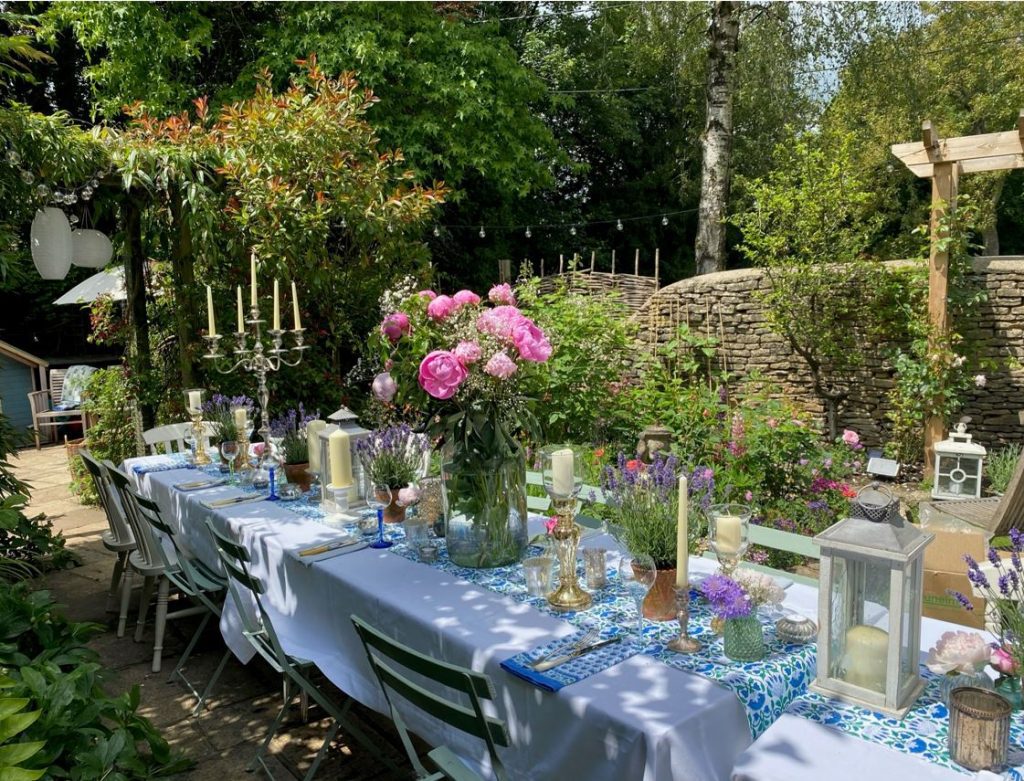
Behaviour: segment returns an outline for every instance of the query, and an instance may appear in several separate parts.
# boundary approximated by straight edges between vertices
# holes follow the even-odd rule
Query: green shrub
[[[96,459],[108,459],[118,465],[127,458],[139,455],[135,422],[136,399],[131,378],[126,368],[122,366],[101,369],[91,375],[85,394],[83,409],[96,418],[85,436],[85,444]],[[97,504],[98,500],[92,480],[81,459],[76,456],[70,459],[69,466],[72,476],[72,490],[84,504]]]
[[[1012,444],[991,453],[988,458],[987,471],[991,490],[996,493],[1004,493],[1013,475],[1024,448],[1019,444]]]

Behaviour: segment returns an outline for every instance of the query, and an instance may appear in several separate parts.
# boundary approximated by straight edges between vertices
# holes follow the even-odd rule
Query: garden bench
[[[77,422],[81,425],[84,438],[87,425],[86,416],[81,407],[81,391],[84,386],[84,382],[95,369],[91,367],[75,366],[68,369],[51,369],[49,375],[49,388],[27,393],[32,415],[33,431],[36,449],[41,449],[41,428],[51,428],[52,439],[56,439],[56,427]],[[65,380],[70,370],[74,370],[78,377],[72,393],[65,394]]]

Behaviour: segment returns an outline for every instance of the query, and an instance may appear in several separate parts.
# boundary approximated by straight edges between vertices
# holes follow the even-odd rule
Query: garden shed
[[[4,341],[0,341],[0,407],[15,429],[22,432],[32,427],[32,413],[28,398],[30,392],[47,388],[46,372],[48,365],[47,361],[20,349]]]

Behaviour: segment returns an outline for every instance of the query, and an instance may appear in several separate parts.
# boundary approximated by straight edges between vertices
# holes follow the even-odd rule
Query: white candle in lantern
[[[256,311],[257,305],[257,264],[255,251],[253,251],[251,255],[251,308]]]
[[[234,421],[239,433],[239,438],[243,435],[247,427],[247,410],[243,407],[239,407],[234,410]]]
[[[320,468],[320,439],[319,434],[325,429],[327,425],[326,421],[320,420],[312,420],[307,423],[306,427],[309,469],[313,472],[319,472]]]
[[[237,333],[244,333],[244,320],[243,299],[240,284],[237,288]]]
[[[279,281],[275,278],[273,288],[274,292],[273,303],[273,330],[280,330],[280,308],[279,285]]]
[[[291,282],[292,296],[293,311],[294,327],[295,331],[301,330],[301,325],[299,308],[299,304],[295,282]]]
[[[677,518],[677,546],[676,569],[676,586],[685,589],[688,585],[688,482],[685,475],[680,475],[678,485],[678,498],[679,504]]]
[[[739,551],[742,539],[742,523],[739,516],[725,515],[717,517],[715,522],[716,528],[716,539],[717,551],[726,554],[734,554]]]
[[[552,490],[555,495],[562,497],[567,497],[572,495],[575,489],[574,462],[574,453],[569,447],[552,452],[551,456]]]
[[[201,392],[197,390],[188,391],[188,407],[190,412],[198,412],[201,408]]]
[[[216,335],[215,319],[211,286],[207,285],[206,287],[208,314],[208,335],[212,337]]]
[[[881,693],[885,692],[889,638],[888,633],[880,628],[864,625],[857,625],[847,630],[845,652],[841,661],[841,668],[845,671],[842,676],[843,680],[860,687]]]
[[[347,432],[339,429],[329,436],[329,450],[331,485],[336,488],[351,487],[353,483],[350,442],[350,438]]]

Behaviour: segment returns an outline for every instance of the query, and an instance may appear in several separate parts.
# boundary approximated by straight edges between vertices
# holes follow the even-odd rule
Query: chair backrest
[[[1011,528],[1024,529],[1024,453],[1018,459],[1014,472],[996,508],[991,520],[987,526],[988,530],[997,535],[1006,535]]]
[[[49,373],[49,388],[50,398],[53,405],[60,404],[63,399],[63,390],[64,380],[67,373],[67,369],[51,369]]]
[[[494,700],[492,684],[486,675],[426,656],[388,637],[357,616],[352,614],[351,619],[366,651],[371,667],[376,674],[411,763],[422,777],[427,774],[421,763],[403,720],[392,699],[392,692],[437,719],[486,743],[496,777],[502,781],[506,778],[496,747],[510,745],[504,721],[485,715],[482,704],[483,700]],[[415,682],[403,670],[428,679],[463,695],[469,702],[470,707],[431,692]]]
[[[104,465],[94,458],[88,449],[82,448],[78,452],[91,476],[102,507],[107,518],[112,537],[115,543],[124,544],[133,542],[134,538],[119,499],[111,485],[110,478]]]
[[[193,425],[189,422],[180,422],[154,427],[143,432],[143,439],[150,454],[184,452],[189,449],[185,441],[186,432]],[[204,446],[209,448],[211,439],[215,433],[215,425],[208,421],[204,421],[203,427],[204,437]]]
[[[526,486],[542,489],[540,492],[528,490],[527,501],[527,509],[537,513],[545,513],[550,509],[551,501],[544,490],[543,477],[540,472],[526,471]],[[604,504],[605,498],[602,490],[598,487],[584,484],[580,491],[576,509],[578,513],[584,502]]]
[[[50,411],[50,398],[49,391],[45,390],[35,391],[27,393],[33,419],[36,414]]]
[[[137,546],[137,551],[146,566],[153,568],[166,568],[166,555],[149,522],[142,518],[134,498],[130,478],[108,461],[104,464],[123,507]]]

